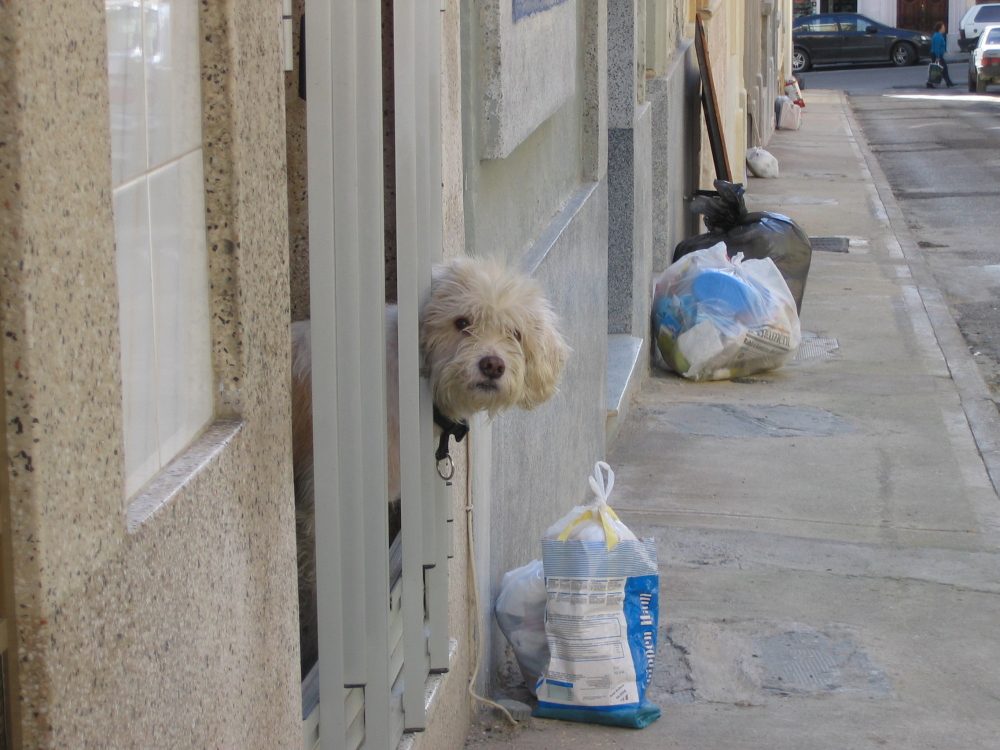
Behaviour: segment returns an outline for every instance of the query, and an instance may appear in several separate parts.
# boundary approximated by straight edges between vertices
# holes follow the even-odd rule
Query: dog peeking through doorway
[[[431,297],[420,316],[419,341],[423,364],[422,375],[428,378],[435,408],[435,436],[440,438],[444,429],[459,424],[480,411],[493,416],[514,406],[530,410],[554,397],[569,351],[550,304],[535,281],[498,263],[462,257],[438,265],[433,271]],[[311,373],[312,369],[310,321],[292,324],[292,368],[293,452],[299,580],[300,625],[303,676],[310,669],[317,656]],[[397,321],[397,308],[391,304],[386,310],[387,420],[388,452],[388,496],[395,509],[390,540],[398,528],[400,486]]]

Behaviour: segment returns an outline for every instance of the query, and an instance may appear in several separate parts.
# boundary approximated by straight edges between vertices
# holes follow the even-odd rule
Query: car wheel
[[[980,78],[977,73],[976,82],[976,92],[981,93],[985,92],[987,88],[987,81]]]
[[[976,92],[977,88],[977,82],[975,78],[970,74],[968,81],[968,88],[969,92]]]
[[[792,60],[792,67],[794,72],[808,71],[811,67],[811,60],[809,55],[806,50],[800,47],[795,47],[793,51]]]
[[[891,56],[892,61],[896,66],[901,67],[908,66],[916,63],[917,59],[917,55],[915,50],[909,43],[899,43],[892,49]]]

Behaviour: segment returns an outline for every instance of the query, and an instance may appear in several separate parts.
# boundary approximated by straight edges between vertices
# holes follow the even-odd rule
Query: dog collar
[[[443,430],[439,442],[435,457],[438,462],[442,461],[446,458],[450,458],[449,447],[449,438],[454,435],[456,442],[461,442],[470,429],[467,420],[456,421],[444,415],[435,404],[433,414],[434,423]]]
[[[455,437],[456,442],[461,442],[470,429],[467,420],[456,421],[446,416],[434,405],[433,414],[434,422],[442,431],[437,450],[435,454],[437,470],[440,477],[450,486],[454,473],[454,464],[449,453],[449,440],[451,436]]]

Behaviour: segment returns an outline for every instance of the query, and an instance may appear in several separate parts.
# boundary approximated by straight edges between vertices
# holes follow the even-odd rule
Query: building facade
[[[858,13],[889,26],[930,32],[938,21],[947,23],[949,45],[950,49],[957,49],[959,23],[967,10],[980,0],[932,0],[928,1],[912,0],[795,0],[795,16],[813,13],[850,12]]]
[[[353,518],[349,506],[317,519],[320,556],[335,563],[320,571],[321,674],[345,687],[325,690],[323,746],[346,747],[365,734],[430,748],[460,747],[475,713],[465,688],[482,650],[477,690],[495,697],[514,687],[510,652],[491,615],[502,574],[538,556],[541,533],[588,494],[586,479],[627,416],[629,399],[650,369],[649,287],[679,241],[700,231],[689,200],[716,177],[700,105],[702,78],[693,41],[697,16],[703,20],[732,178],[743,182],[745,148],[768,143],[789,57],[792,0],[446,0],[428,16],[401,2],[299,0],[91,2],[14,0],[0,5],[0,339],[6,467],[0,487],[5,723],[9,747],[299,747],[316,742],[300,671],[294,504],[291,462],[289,322],[328,315],[330,346],[358,334],[378,352],[385,342],[359,311],[393,301],[414,312],[429,284],[429,259],[462,255],[503,259],[538,280],[556,308],[573,351],[558,397],[536,410],[473,420],[470,439],[452,447],[457,471],[448,490],[434,475],[427,506],[441,522],[435,564],[402,565],[403,602],[392,598],[390,545],[368,505],[364,540],[384,540],[350,558],[334,518]],[[348,248],[338,232],[350,224],[369,240],[351,246],[365,286],[348,329]],[[370,481],[343,456],[348,436],[341,427],[330,496]],[[366,632],[355,631],[352,566],[372,584],[363,586]],[[385,382],[378,362],[358,380],[366,399]],[[344,422],[342,369],[325,404]],[[359,659],[346,645],[356,637],[385,658]],[[400,606],[420,621],[419,634],[393,619]],[[432,642],[422,663],[425,614]],[[379,446],[378,419],[363,438]],[[345,162],[353,142],[369,150]],[[411,594],[423,585],[427,611]],[[333,168],[318,169],[329,146]],[[349,58],[336,43],[353,37]]]

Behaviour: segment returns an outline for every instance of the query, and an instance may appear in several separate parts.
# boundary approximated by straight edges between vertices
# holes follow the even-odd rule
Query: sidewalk
[[[999,477],[997,413],[840,91],[807,90],[802,130],[777,132],[767,148],[779,159],[781,178],[750,181],[748,206],[790,215],[813,237],[849,237],[849,253],[815,251],[802,308],[803,346],[796,364],[738,382],[693,383],[656,371],[637,395],[628,421],[607,459],[617,474],[612,504],[635,532],[659,540],[661,594],[659,657],[651,697],[664,711],[657,723],[638,731],[532,719],[520,729],[476,733],[468,747],[549,750],[604,748],[710,750],[984,749],[1000,747],[1000,504],[988,469]]]

